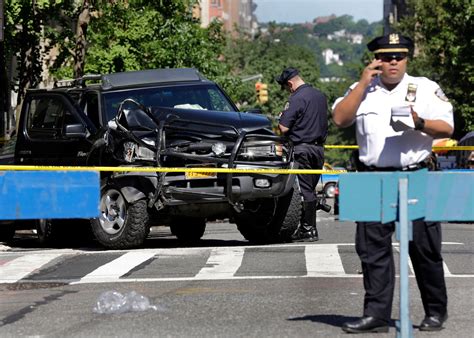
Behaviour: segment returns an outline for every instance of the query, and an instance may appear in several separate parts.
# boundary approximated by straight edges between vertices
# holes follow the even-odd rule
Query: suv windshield
[[[116,116],[118,107],[123,100],[130,98],[147,106],[158,106],[172,108],[213,110],[220,111],[230,111],[235,112],[236,110],[233,105],[217,86],[213,85],[180,85],[176,86],[158,87],[150,88],[128,89],[121,91],[104,93],[104,98],[107,120],[110,120]]]

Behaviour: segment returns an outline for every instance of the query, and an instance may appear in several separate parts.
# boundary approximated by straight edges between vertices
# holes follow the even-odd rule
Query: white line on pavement
[[[0,267],[0,283],[14,283],[25,277],[40,268],[44,265],[56,258],[63,255],[57,253],[55,254],[28,254],[14,259],[1,266]]]
[[[205,265],[194,278],[197,279],[225,279],[232,278],[241,265],[245,249],[240,247],[232,248],[216,248],[212,249],[210,256],[207,261]]]
[[[316,245],[305,245],[305,254],[307,274],[308,277],[318,276],[325,275],[346,275],[342,263],[338,250],[337,244],[320,244]]]
[[[87,283],[97,280],[102,282],[109,281],[115,281],[135,267],[148,260],[155,256],[158,252],[148,251],[144,252],[140,251],[132,251],[134,252],[129,252],[106,264],[101,266],[90,273],[86,275],[74,284],[78,284]]]

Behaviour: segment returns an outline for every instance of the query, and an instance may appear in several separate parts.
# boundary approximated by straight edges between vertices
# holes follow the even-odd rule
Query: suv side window
[[[100,128],[101,124],[100,125],[99,110],[99,106],[98,95],[95,93],[90,92],[85,95],[85,101],[83,109],[88,118],[90,119],[96,128]]]
[[[78,123],[77,119],[74,117],[60,97],[50,96],[48,97],[44,97],[32,98],[29,103],[27,118],[27,132],[30,137],[44,139],[56,139],[62,137],[63,127],[64,125],[69,124]]]

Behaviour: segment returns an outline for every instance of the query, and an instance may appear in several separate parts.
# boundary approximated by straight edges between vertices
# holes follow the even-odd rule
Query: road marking
[[[205,280],[210,279],[225,279],[232,278],[241,265],[245,249],[240,247],[234,248],[227,248],[224,247],[220,248],[213,248],[205,266],[199,272],[194,278],[197,279],[201,279]]]
[[[0,276],[2,276],[0,283],[13,283],[17,282],[28,275],[35,271],[39,269],[46,264],[56,258],[62,256],[62,254],[57,253],[55,254],[29,254],[16,258],[1,266],[0,267]]]
[[[133,251],[135,252],[129,252],[110,262],[97,268],[97,269],[86,275],[78,281],[72,284],[76,284],[89,283],[95,281],[105,282],[110,281],[115,281],[135,267],[148,260],[154,257],[158,253],[151,251],[144,252],[138,251],[139,252]]]
[[[307,276],[312,277],[324,275],[346,275],[342,263],[338,250],[338,244],[319,244],[315,245],[305,245],[305,253]]]
[[[300,243],[273,245],[225,247],[207,247],[152,249],[145,249],[125,251],[100,251],[96,254],[109,254],[113,252],[121,252],[120,257],[99,267],[79,280],[75,277],[66,276],[57,276],[62,279],[47,280],[43,279],[27,279],[30,274],[38,272],[47,267],[47,263],[59,257],[74,255],[89,254],[91,252],[64,250],[57,250],[40,253],[39,251],[18,257],[19,252],[2,252],[1,258],[7,260],[0,265],[0,283],[45,283],[50,282],[70,284],[125,282],[152,282],[212,280],[247,280],[270,279],[311,278],[362,278],[361,274],[346,274],[342,264],[342,259],[338,251],[339,246],[353,245],[353,243],[343,243],[323,244],[318,242],[305,244]],[[244,263],[243,257],[247,248],[286,248],[304,245],[304,252],[306,263],[306,275],[294,276],[269,275],[263,276],[234,276]],[[196,275],[184,277],[177,275],[176,277],[170,276],[150,278],[144,277],[132,278],[133,274],[125,277],[125,275],[148,260],[165,258],[171,256],[176,256],[180,257],[189,255],[194,256],[203,250],[210,251],[210,255],[205,264]],[[474,274],[452,274],[444,262],[445,278],[473,278]],[[463,243],[448,242],[443,244],[459,245]],[[143,269],[153,269],[153,267],[143,266]],[[393,250],[398,251],[398,244]],[[15,257],[8,261],[9,256]],[[415,277],[411,273],[410,278]]]
[[[447,266],[445,261],[443,259],[443,264],[444,276],[447,277],[452,277],[454,276],[450,271]]]

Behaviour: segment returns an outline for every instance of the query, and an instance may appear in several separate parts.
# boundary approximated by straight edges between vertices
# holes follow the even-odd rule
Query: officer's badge
[[[399,35],[395,33],[394,34],[390,34],[389,37],[389,44],[399,44],[400,42]]]
[[[407,93],[405,99],[407,102],[412,103],[416,101],[416,99],[417,85],[415,84],[409,83],[407,89]]]
[[[290,106],[289,102],[286,102],[285,107],[284,105],[284,110],[288,110]]]
[[[449,100],[441,88],[438,88],[435,92],[435,94],[438,98],[442,100],[442,101],[449,102]]]

